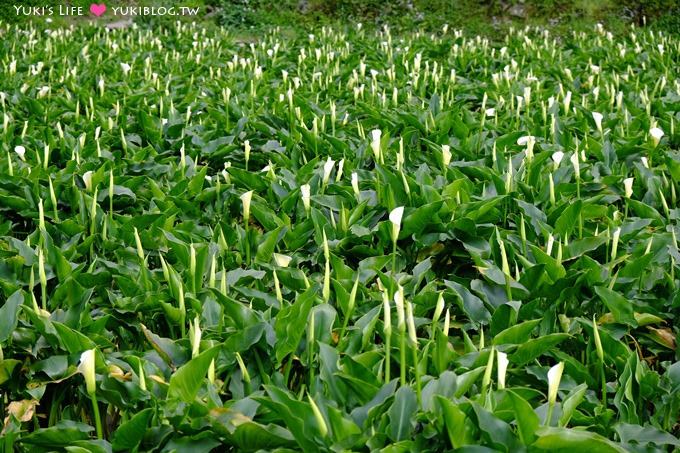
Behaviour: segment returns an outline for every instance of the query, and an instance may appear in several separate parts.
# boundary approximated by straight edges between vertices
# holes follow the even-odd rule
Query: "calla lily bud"
[[[83,181],[85,185],[85,187],[87,191],[91,191],[93,186],[92,183],[92,179],[93,171],[88,171],[83,174]]]
[[[597,324],[595,320],[595,317],[593,317],[592,325],[594,334],[594,341],[596,349],[596,352],[598,357],[601,362],[604,362],[604,356],[603,347],[601,341]]]
[[[619,240],[620,239],[621,229],[619,226],[614,232],[612,241],[611,258],[612,260],[616,259]]]
[[[598,131],[602,134],[602,124],[603,116],[601,113],[597,112],[592,112],[592,116],[595,123]]]
[[[90,395],[94,395],[96,391],[95,357],[95,351],[93,348],[82,353],[80,358],[80,362],[78,366],[78,372],[82,373],[85,380],[87,393]]]
[[[536,141],[536,136],[530,135],[528,136],[522,136],[517,140],[517,144],[521,146],[526,146],[525,154],[527,161],[531,162],[533,158],[533,151]]]
[[[351,184],[355,195],[357,199],[357,201],[360,197],[360,191],[359,187],[358,174],[354,171],[351,175]]]
[[[379,160],[380,155],[381,143],[381,139],[382,131],[379,129],[375,129],[371,131],[371,147],[374,154],[375,161]]]
[[[305,184],[300,187],[300,188],[303,205],[306,212],[309,213],[311,206],[311,188],[309,184]]]
[[[497,363],[498,369],[497,368],[498,389],[505,389],[506,374],[509,361],[506,353],[498,351],[497,356]]]
[[[409,340],[413,346],[417,345],[418,339],[417,341],[417,336],[415,326],[412,303],[408,300],[406,303],[406,319],[407,323]]]
[[[405,324],[405,319],[404,298],[403,289],[400,285],[398,289],[394,295],[394,300],[397,312],[398,322],[397,326],[400,332],[404,332],[406,327]]]
[[[323,185],[325,185],[328,183],[330,176],[336,162],[329,157],[328,157],[323,167]]]
[[[485,370],[482,381],[482,389],[486,389],[489,385],[491,380],[491,377],[493,366],[495,352],[495,348],[493,345],[490,352]]]
[[[447,307],[445,314],[443,327],[442,331],[445,336],[448,337],[448,333],[450,328],[450,312],[448,308]]]
[[[436,304],[434,313],[432,319],[432,324],[435,325],[438,321],[440,317],[443,312],[445,305],[444,297],[442,292],[440,292],[438,296],[438,299]]]
[[[137,250],[137,254],[139,258],[143,261],[144,259],[144,250],[142,246],[141,240],[136,227],[134,229],[134,236]]]
[[[192,328],[191,337],[190,335],[192,350],[192,358],[193,358],[199,355],[201,338],[202,336],[202,332],[200,328],[199,322],[199,318],[200,317],[196,316],[193,323]]]
[[[574,152],[570,158],[570,160],[573,166],[576,177],[576,179],[580,179],[580,164],[579,159],[578,152]]]
[[[385,335],[390,336],[392,331],[391,320],[391,308],[389,302],[388,296],[386,291],[382,291],[383,301],[383,331]]]
[[[502,268],[503,273],[507,276],[510,276],[510,270],[506,252],[504,242],[500,236],[499,230],[496,230],[496,238],[501,252]]]
[[[141,360],[139,360],[138,368],[139,384],[140,388],[142,391],[146,391],[147,387],[146,383],[145,376]]]
[[[328,428],[324,418],[321,412],[318,407],[314,401],[308,393],[308,400],[310,404],[315,418],[319,428],[320,433],[322,437],[326,437],[328,434]]]
[[[444,166],[447,167],[450,163],[452,156],[449,145],[442,145],[442,161]]]
[[[235,354],[244,382],[248,383],[252,382],[251,381],[250,375],[246,366],[239,352],[236,352]]]
[[[548,402],[550,406],[554,406],[556,402],[559,386],[564,368],[564,362],[561,362],[556,365],[550,368],[547,374],[548,378]]]
[[[633,188],[634,178],[630,177],[623,180],[624,185],[625,197],[630,199],[633,193]]]
[[[39,277],[40,283],[43,288],[47,288],[47,281],[46,276],[45,265],[44,254],[42,248],[38,248],[38,265]],[[43,305],[47,301],[42,301]]]
[[[662,137],[665,135],[663,130],[657,127],[653,127],[649,132],[655,147],[658,146],[659,143]]]
[[[38,203],[39,217],[39,230],[44,231],[46,227],[45,222],[44,211],[44,207],[42,198],[40,198]]]
[[[250,207],[253,194],[253,190],[246,192],[240,196],[243,206],[243,215],[244,223],[247,224],[249,220],[250,214]]]
[[[246,164],[246,166],[249,160],[251,148],[249,141],[250,140],[245,140],[244,143],[244,152]]]
[[[335,177],[336,182],[340,181],[341,178],[343,173],[344,165],[344,158],[340,160],[338,164],[338,169],[336,175],[336,179]]]
[[[402,217],[403,217],[404,207],[398,207],[392,210],[389,215],[389,219],[392,224],[392,237],[393,243],[397,241],[400,232]]]

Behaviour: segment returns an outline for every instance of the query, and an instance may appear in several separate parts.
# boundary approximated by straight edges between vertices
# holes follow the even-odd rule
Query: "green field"
[[[492,39],[445,26],[429,33],[362,26],[327,26],[295,34],[269,27],[248,36],[211,25],[182,22],[108,30],[99,24],[49,28],[45,23],[0,24],[0,410],[4,420],[0,450],[40,452],[190,451],[572,452],[680,452],[680,355],[677,350],[680,308],[679,226],[680,154],[680,35],[632,26],[614,35],[604,25],[555,36],[549,28],[513,27]]]

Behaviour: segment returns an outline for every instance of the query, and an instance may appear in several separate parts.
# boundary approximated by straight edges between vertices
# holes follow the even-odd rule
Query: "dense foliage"
[[[273,32],[250,44],[237,41],[224,30],[180,23],[165,29],[108,30],[94,26],[46,29],[29,25],[0,27],[0,62],[0,384],[4,451],[203,451],[218,450],[391,451],[666,451],[679,448],[680,372],[676,342],[680,307],[678,235],[680,44],[678,37],[637,30],[617,39],[602,28],[557,41],[545,30],[514,30],[498,45],[448,28],[433,35],[327,29],[296,39]]]

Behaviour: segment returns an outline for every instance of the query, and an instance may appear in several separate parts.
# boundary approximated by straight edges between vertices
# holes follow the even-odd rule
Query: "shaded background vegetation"
[[[463,27],[472,32],[487,34],[491,31],[509,25],[549,25],[562,32],[577,27],[588,27],[597,22],[601,22],[614,31],[619,31],[632,22],[641,25],[647,24],[673,32],[680,32],[680,0],[391,0],[283,0],[274,2],[270,0],[206,0],[208,6],[215,9],[219,22],[225,25],[255,27],[270,24],[285,26],[300,23],[361,22],[366,25],[387,23],[397,28],[409,28],[438,29],[446,23],[453,27]]]
[[[672,33],[680,33],[680,0],[164,0],[108,0],[107,6],[125,5],[200,6],[199,20],[247,30],[255,30],[273,25],[293,29],[301,25],[308,27],[324,24],[344,24],[360,22],[367,27],[387,24],[397,29],[421,28],[427,30],[439,29],[445,24],[474,33],[492,35],[510,26],[539,25],[551,27],[554,32],[561,33],[574,29],[589,28],[599,21],[615,33],[623,32],[629,24],[646,25]],[[65,5],[82,6],[86,12],[92,0],[24,0],[0,2],[0,21],[13,22],[26,19],[16,16],[13,3],[28,6]],[[175,21],[177,17],[153,18],[137,17],[136,22],[153,24],[159,21]],[[120,20],[125,18],[108,16],[101,20]],[[56,23],[74,20],[54,17]],[[90,20],[89,16],[80,19]]]

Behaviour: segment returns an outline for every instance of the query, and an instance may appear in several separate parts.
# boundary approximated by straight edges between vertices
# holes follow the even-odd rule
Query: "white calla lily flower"
[[[662,137],[665,135],[663,130],[658,127],[653,127],[655,128],[651,128],[649,132],[655,147],[658,146],[659,143]]]
[[[552,154],[552,158],[554,166],[554,169],[556,169],[560,166],[561,162],[563,159],[565,154],[561,151],[557,151]]]
[[[247,224],[249,220],[250,214],[250,207],[253,194],[253,190],[246,192],[240,196],[243,206],[243,214],[244,222]]]
[[[309,212],[311,207],[311,188],[309,184],[305,184],[300,187],[300,188],[303,205],[306,212]]]
[[[624,179],[623,183],[624,185],[624,191],[625,197],[630,199],[633,193],[633,186],[634,180],[633,176],[628,178]]]
[[[375,129],[371,131],[371,146],[375,159],[378,160],[380,155],[381,140],[382,132],[380,129]]]
[[[22,161],[25,161],[25,156],[26,150],[24,146],[20,145],[16,146],[15,146],[14,150],[15,152]]]
[[[87,191],[91,191],[93,186],[92,183],[92,176],[94,172],[92,171],[88,171],[84,173],[82,177]]]
[[[87,393],[92,396],[96,391],[96,384],[95,361],[95,349],[85,350],[81,355],[80,360],[78,367],[78,371],[83,375],[85,380]]]
[[[562,375],[564,368],[564,362],[561,362],[556,365],[550,368],[547,374],[548,380],[548,402],[552,407],[556,403],[557,395]]]
[[[594,121],[599,132],[602,133],[602,124],[603,116],[601,113],[597,112],[592,112],[592,117]]]
[[[505,387],[507,369],[509,361],[507,354],[503,352],[497,351],[497,369],[498,389],[504,389]]]
[[[449,145],[442,145],[442,158],[443,164],[446,168],[450,164],[452,156]]]
[[[395,243],[400,232],[402,217],[403,217],[404,207],[402,206],[396,208],[391,211],[389,215],[389,219],[392,224],[392,238]]]

